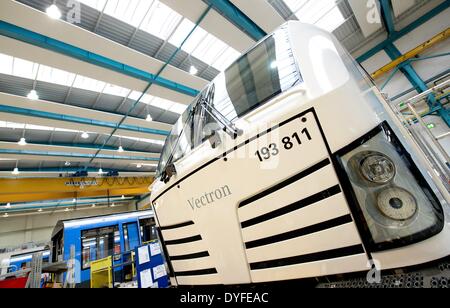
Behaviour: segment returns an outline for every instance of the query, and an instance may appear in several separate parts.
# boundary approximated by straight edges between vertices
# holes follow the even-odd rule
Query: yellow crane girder
[[[153,181],[153,177],[133,177],[129,178],[74,178],[40,179],[0,179],[0,203],[30,202],[34,201],[67,199],[74,198],[106,197],[107,196],[119,196],[124,195],[129,196],[133,196],[145,194],[149,192],[149,187]]]
[[[376,79],[388,72],[392,70],[402,63],[408,60],[413,58],[422,53],[426,50],[443,41],[447,39],[450,35],[450,28],[447,29],[422,44],[411,50],[406,53],[405,54],[386,65],[376,71],[371,75],[373,79]]]

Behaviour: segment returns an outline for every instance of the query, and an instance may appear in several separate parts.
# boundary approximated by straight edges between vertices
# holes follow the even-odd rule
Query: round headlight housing
[[[395,177],[396,171],[395,165],[393,161],[387,156],[381,153],[377,152],[370,152],[361,160],[360,165],[360,171],[363,177],[368,181],[372,183],[379,184],[385,184],[391,181]]]

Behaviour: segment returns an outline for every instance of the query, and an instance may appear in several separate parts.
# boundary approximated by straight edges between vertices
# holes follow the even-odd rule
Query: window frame
[[[108,256],[104,257],[114,256],[116,254],[114,250],[115,250],[115,235],[116,231],[121,237],[119,224],[115,224],[115,225],[93,228],[82,230],[80,230],[80,237],[81,259],[81,269],[84,270],[89,270],[91,267],[91,262],[99,260],[98,255],[98,241],[99,237],[98,231],[102,229],[113,228],[113,247],[110,255],[109,248],[108,251]],[[85,267],[85,262],[83,240],[83,234],[95,230],[96,230],[96,255],[96,259],[90,259],[91,253],[91,247],[89,247],[89,265]],[[119,239],[120,252],[121,251],[122,251],[121,243]]]

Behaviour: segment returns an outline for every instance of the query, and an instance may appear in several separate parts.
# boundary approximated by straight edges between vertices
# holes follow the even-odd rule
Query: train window
[[[158,178],[169,162],[175,162],[182,158],[194,148],[203,142],[211,129],[215,130],[220,129],[219,124],[205,112],[197,112],[200,108],[195,108],[200,100],[213,85],[215,89],[213,97],[209,103],[227,119],[233,121],[265,103],[272,98],[281,93],[286,91],[303,82],[303,80],[293,53],[287,29],[283,27],[268,37],[247,53],[240,58],[223,73],[219,74],[214,80],[195,100],[186,110],[175,124],[164,146],[156,173]],[[192,114],[195,109],[195,115]]]
[[[82,231],[81,237],[82,241],[82,266],[83,270],[89,268],[92,261],[102,259],[112,255],[120,253],[120,238],[119,229],[117,225],[115,226],[107,227],[88,230]]]
[[[302,78],[298,69],[291,47],[287,30],[282,28],[261,42],[249,52],[241,57],[224,72],[224,82],[216,83],[216,97],[214,101],[215,108],[231,121],[242,116],[263,104],[277,95],[285,91],[302,82]],[[222,90],[220,88],[225,85],[226,89]]]
[[[142,242],[143,243],[147,243],[158,239],[157,235],[156,226],[154,218],[144,218],[146,219],[142,219],[139,221],[140,225],[140,231]]]
[[[139,239],[139,234],[138,230],[137,223],[127,223],[129,224],[124,224],[123,227],[124,237],[125,251],[129,251],[132,250],[140,244]]]
[[[61,229],[60,233],[59,231],[52,240],[53,244],[52,251],[53,249],[52,254],[53,262],[58,262],[62,260],[63,258],[64,251],[63,238],[63,232]]]

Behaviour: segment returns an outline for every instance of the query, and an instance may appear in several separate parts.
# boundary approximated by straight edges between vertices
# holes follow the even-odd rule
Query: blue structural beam
[[[69,153],[65,152],[49,151],[42,151],[22,150],[0,149],[0,154],[17,155],[23,155],[42,156],[59,157],[82,158],[89,159],[96,158],[100,159],[123,160],[128,160],[145,161],[158,162],[160,158],[154,158],[134,156],[113,155],[95,154]]]
[[[361,63],[365,61],[384,49],[387,45],[391,44],[397,40],[423,24],[442,12],[450,7],[450,0],[447,0],[442,3],[419,18],[399,31],[395,31],[389,35],[387,39],[376,46],[359,57],[357,59],[358,62]]]
[[[392,7],[391,0],[380,0],[381,8],[381,15],[387,31],[389,35],[395,33],[394,19],[392,15]]]
[[[133,125],[119,124],[108,122],[73,116],[60,114],[17,107],[2,105],[0,105],[0,112],[14,114],[18,115],[35,117],[53,120],[82,124],[90,125],[115,129],[120,129],[129,131],[145,133],[164,136],[168,136],[170,132],[161,130],[147,128],[135,126]]]
[[[97,54],[88,51],[66,43],[17,26],[0,20],[0,35],[6,36],[20,41],[49,50],[98,66],[138,79],[161,86],[174,91],[194,97],[198,95],[199,91],[178,83],[127,65]]]
[[[268,34],[264,31],[255,23],[232,3],[228,0],[206,0],[206,2],[212,6],[215,10],[225,17],[230,21],[236,26],[244,31],[252,38],[257,42]]]
[[[86,150],[97,150],[101,148],[102,148],[102,146],[97,144],[93,144],[73,143],[64,143],[50,142],[52,143],[44,142],[27,142],[27,145],[49,146],[76,148]],[[119,149],[117,147],[109,146],[105,146],[104,145],[103,150],[110,150],[115,151]],[[149,152],[144,151],[128,150],[124,147],[124,151],[127,151],[136,153],[149,154]],[[12,141],[4,140],[0,140],[0,142],[6,142],[10,143]],[[159,156],[159,153],[155,153],[153,154],[158,154]]]
[[[81,206],[92,206],[93,202],[99,204],[99,206],[106,205],[110,203],[119,203],[125,201],[138,200],[138,197],[129,198],[122,200],[117,198],[121,196],[113,196],[114,200],[109,200],[106,198],[98,198],[80,199],[81,202],[74,203],[70,201],[60,202],[58,204],[46,205],[40,205],[36,203],[29,203],[23,204],[23,203],[17,205],[11,204],[12,208],[0,208],[0,213],[10,213],[33,210],[44,209],[42,210],[49,209],[56,209],[61,207],[66,208],[73,208]],[[84,200],[92,200],[94,201],[87,202]],[[27,206],[29,204],[32,206]]]

